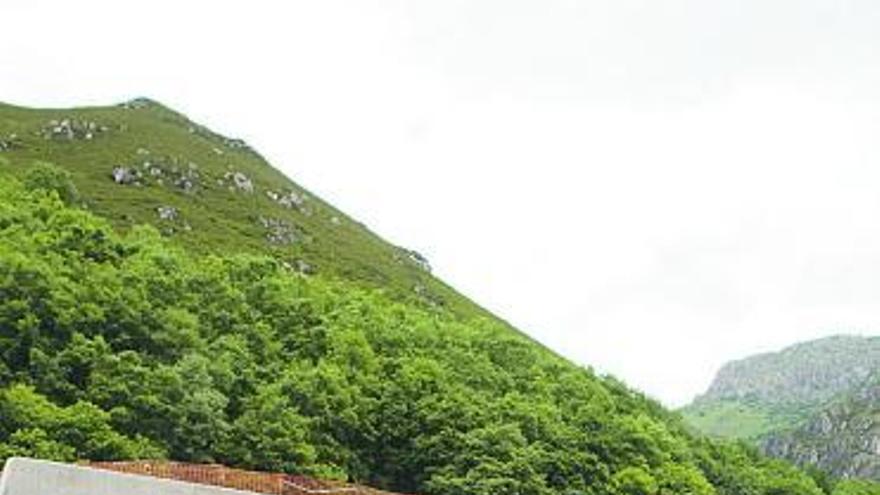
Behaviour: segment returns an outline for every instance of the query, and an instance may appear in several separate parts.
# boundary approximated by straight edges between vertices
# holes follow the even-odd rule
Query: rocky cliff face
[[[828,405],[796,429],[771,435],[761,443],[762,450],[773,456],[787,459],[801,465],[813,464],[838,476],[880,479],[880,383],[876,378],[871,380],[843,398]]]
[[[707,392],[698,398],[695,402],[707,402],[723,400],[743,400],[771,405],[792,405],[817,406],[863,382],[880,366],[880,339],[849,336],[836,336],[795,345],[778,352],[763,354],[726,364],[719,372]]]
[[[777,352],[763,354],[726,364],[719,372],[708,390],[682,411],[686,419],[696,428],[711,435],[741,438],[753,441],[767,454],[803,465],[814,465],[837,476],[880,479],[880,337],[835,336],[795,345]]]
[[[880,337],[835,336],[794,345],[777,352],[762,354],[729,363],[722,367],[707,392],[681,411],[688,422],[697,429],[712,436],[758,441],[779,432],[793,429],[822,409],[826,403],[855,389],[880,368]]]

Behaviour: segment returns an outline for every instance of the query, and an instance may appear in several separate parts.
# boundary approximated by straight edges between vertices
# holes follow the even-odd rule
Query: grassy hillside
[[[0,103],[0,172],[18,172],[38,161],[58,163],[68,170],[90,210],[110,220],[121,232],[140,224],[152,224],[180,244],[198,252],[239,253],[270,253],[301,271],[339,277],[368,287],[381,288],[407,300],[450,308],[459,315],[489,315],[434,277],[418,254],[385,242],[362,225],[282,175],[243,141],[223,137],[155,102],[141,98],[119,106],[69,109],[28,109]]]
[[[711,403],[695,404],[682,409],[682,414],[687,422],[705,434],[718,438],[735,438],[747,440],[753,440],[780,426],[773,421],[772,415],[758,406],[741,402],[731,401],[720,401]]]

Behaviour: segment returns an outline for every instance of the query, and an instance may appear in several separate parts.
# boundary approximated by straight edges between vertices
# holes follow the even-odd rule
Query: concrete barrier
[[[253,495],[253,492],[242,491],[232,489],[116,472],[73,465],[25,458],[11,458],[7,460],[0,479],[0,495]]]

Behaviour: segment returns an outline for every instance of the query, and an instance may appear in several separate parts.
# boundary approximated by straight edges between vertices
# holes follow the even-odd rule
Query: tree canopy
[[[415,307],[338,280],[303,276],[270,257],[195,255],[173,245],[152,228],[141,226],[123,234],[114,231],[106,221],[80,208],[60,176],[41,166],[22,181],[0,178],[0,457],[24,455],[69,461],[162,458],[340,478],[400,491],[444,495],[558,494],[671,495],[818,495],[830,490],[785,462],[770,460],[741,444],[713,442],[690,434],[677,416],[617,381],[572,364],[494,321],[461,318],[437,309]],[[868,484],[840,483],[834,495],[877,493]]]

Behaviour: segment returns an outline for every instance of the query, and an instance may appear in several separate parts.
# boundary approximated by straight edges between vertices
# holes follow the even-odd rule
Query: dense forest
[[[61,460],[165,458],[346,479],[404,492],[444,495],[486,494],[755,495],[859,495],[880,493],[874,484],[854,481],[838,482],[817,472],[805,473],[781,461],[765,458],[744,444],[715,442],[689,433],[679,417],[615,380],[567,362],[496,321],[482,318],[467,319],[442,309],[405,304],[377,290],[361,288],[331,277],[305,276],[269,256],[196,254],[177,246],[147,225],[119,233],[105,220],[80,207],[75,188],[63,170],[45,164],[33,167],[19,178],[0,177],[0,458],[21,455]]]

